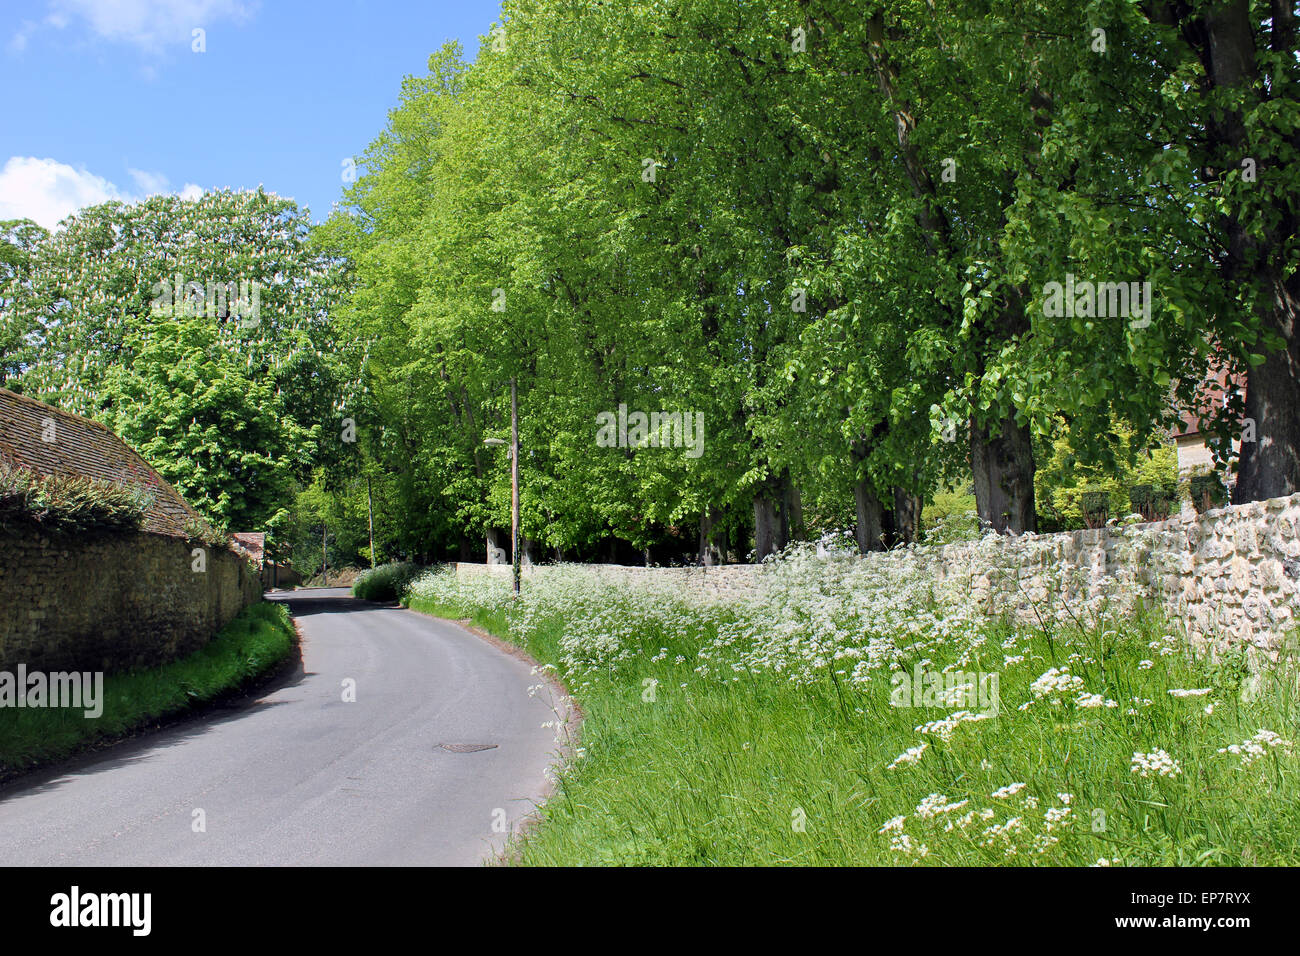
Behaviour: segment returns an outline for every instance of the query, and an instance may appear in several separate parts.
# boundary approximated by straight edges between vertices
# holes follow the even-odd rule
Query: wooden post
[[[516,597],[520,592],[521,566],[520,541],[519,452],[517,394],[517,379],[511,378],[511,403],[512,423],[511,453],[512,505],[512,542],[513,590]]]
[[[376,566],[376,561],[373,522],[373,501],[371,485],[371,478],[367,474],[367,486],[369,529],[370,555],[372,569]]]

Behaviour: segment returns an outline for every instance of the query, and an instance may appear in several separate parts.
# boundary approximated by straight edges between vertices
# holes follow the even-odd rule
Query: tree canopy
[[[509,456],[484,441],[509,435],[509,382],[519,388],[523,533],[533,557],[710,561],[766,555],[808,531],[852,527],[863,550],[919,539],[923,503],[968,482],[985,525],[1014,533],[1039,528],[1035,472],[1069,461],[1105,465],[1158,443],[1181,409],[1200,406],[1211,370],[1245,378],[1204,423],[1242,501],[1300,491],[1300,346],[1297,317],[1297,60],[1294,3],[1259,0],[1133,3],[1128,0],[890,0],[661,0],[640,4],[507,0],[472,64],[453,43],[432,54],[426,75],[410,77],[333,216],[312,230],[291,204],[256,192],[94,207],[49,236],[30,224],[5,223],[0,250],[0,377],[34,394],[105,417],[222,525],[273,521],[287,507],[322,524],[376,519],[376,556],[471,557],[510,524]],[[176,275],[261,281],[261,325],[247,327],[237,310],[160,318],[150,308],[156,284]]]

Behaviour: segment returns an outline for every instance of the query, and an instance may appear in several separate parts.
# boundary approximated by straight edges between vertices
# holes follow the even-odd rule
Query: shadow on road
[[[349,589],[341,588],[322,588],[268,593],[264,596],[269,600],[283,602],[288,604],[290,612],[295,618],[317,614],[340,613],[388,609],[400,607],[397,602],[375,602],[352,597]]]
[[[17,796],[52,791],[80,776],[110,772],[117,768],[149,759],[153,752],[205,734],[229,721],[238,720],[260,711],[295,703],[291,700],[272,701],[266,698],[284,689],[296,686],[312,674],[305,671],[299,649],[275,674],[262,683],[202,705],[198,709],[148,723],[132,732],[130,736],[106,743],[100,747],[0,783],[0,804]]]

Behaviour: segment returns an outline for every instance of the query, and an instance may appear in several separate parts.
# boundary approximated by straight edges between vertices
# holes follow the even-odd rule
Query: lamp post
[[[520,593],[521,577],[521,558],[519,544],[520,512],[519,491],[519,453],[517,391],[516,379],[511,378],[511,440],[510,445],[511,465],[512,505],[511,553],[512,563],[513,591],[516,596]],[[496,446],[505,444],[504,439],[488,438],[483,440],[485,445]]]

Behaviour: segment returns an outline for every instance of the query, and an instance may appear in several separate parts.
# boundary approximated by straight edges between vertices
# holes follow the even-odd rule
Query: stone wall
[[[1113,522],[1105,528],[1048,535],[988,536],[980,541],[936,547],[912,547],[860,558],[894,575],[922,576],[950,596],[959,595],[992,614],[1011,613],[1023,618],[1066,621],[1107,605],[1123,609],[1140,600],[1161,606],[1199,648],[1243,647],[1254,663],[1275,657],[1285,636],[1295,627],[1300,598],[1300,494],[1147,523]],[[713,597],[762,599],[764,576],[760,566],[739,565],[710,568],[646,568],[591,566],[605,580],[631,583],[648,575],[680,582],[681,588]],[[509,574],[510,568],[457,564],[459,574]]]
[[[205,571],[194,571],[193,544],[177,537],[148,533],[66,537],[11,529],[0,533],[0,669],[11,669],[20,662],[32,669],[118,671],[165,662],[198,649],[243,608],[261,598],[262,589],[257,573],[245,559],[226,549],[205,548]]]

